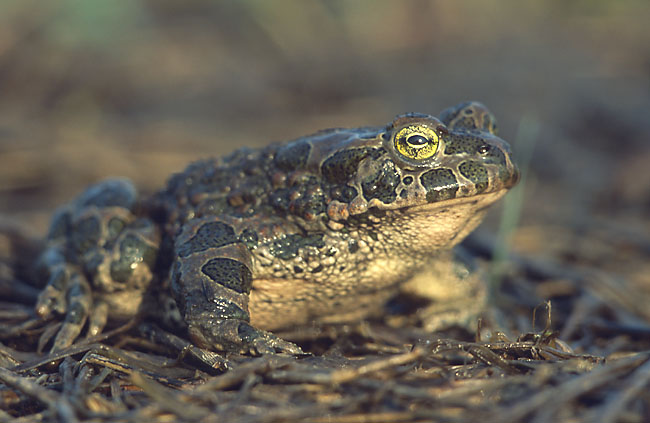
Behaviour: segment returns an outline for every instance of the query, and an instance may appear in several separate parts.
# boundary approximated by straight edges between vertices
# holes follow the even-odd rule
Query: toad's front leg
[[[248,300],[252,282],[252,261],[250,251],[232,226],[216,218],[203,218],[192,220],[185,224],[175,243],[175,262],[172,271],[172,291],[187,324],[190,337],[198,347],[215,350],[235,351],[257,355],[266,353],[285,352],[292,354],[301,354],[302,350],[294,344],[283,340],[270,333],[255,328],[249,324]]]
[[[430,331],[437,331],[456,326],[464,328],[471,332],[476,330],[479,318],[485,314],[487,303],[487,286],[481,274],[476,271],[476,261],[470,254],[460,247],[453,250],[439,252],[422,271],[400,287],[402,292],[421,297],[430,301],[429,305],[418,309],[417,314],[422,320],[423,326]]]

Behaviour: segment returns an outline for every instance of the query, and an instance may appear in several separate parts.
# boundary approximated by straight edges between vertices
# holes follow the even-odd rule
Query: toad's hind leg
[[[193,220],[185,224],[175,243],[176,258],[172,273],[172,290],[188,328],[189,335],[194,343],[200,347],[215,350],[237,351],[242,353],[261,354],[277,352],[302,353],[300,348],[269,333],[253,327],[249,323],[248,303],[252,280],[252,261],[250,251],[232,226],[215,218],[202,218]]]
[[[39,296],[35,307],[37,315],[46,320],[59,315],[66,315],[62,325],[56,336],[52,350],[56,351],[72,344],[78,336],[89,317],[88,336],[100,333],[109,315],[122,320],[135,315],[139,306],[139,300],[153,279],[153,270],[157,256],[159,237],[157,228],[150,219],[135,215],[136,190],[128,180],[114,179],[95,184],[57,212],[52,222],[45,249],[37,263],[42,279],[49,281]],[[44,345],[48,340],[42,339]]]

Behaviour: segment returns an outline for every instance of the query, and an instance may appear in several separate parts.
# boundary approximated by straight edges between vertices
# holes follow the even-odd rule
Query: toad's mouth
[[[415,205],[393,211],[409,215],[420,215],[424,214],[429,215],[435,214],[446,209],[458,208],[463,207],[472,209],[472,211],[478,213],[489,207],[505,195],[509,188],[504,188],[499,190],[483,194],[467,197],[460,197],[431,203]]]

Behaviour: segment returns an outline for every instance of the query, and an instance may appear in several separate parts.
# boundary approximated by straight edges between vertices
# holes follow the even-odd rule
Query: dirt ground
[[[129,176],[144,193],[152,192],[192,160],[289,139],[325,128],[382,125],[401,112],[416,111],[434,114],[465,99],[486,103],[499,120],[500,135],[511,143],[525,177],[466,244],[485,260],[501,331],[478,341],[466,333],[426,333],[411,316],[284,333],[315,355],[308,357],[216,358],[214,370],[196,363],[197,352],[179,345],[183,353],[158,347],[145,326],[127,327],[53,358],[34,352],[39,331],[23,332],[16,329],[31,313],[30,303],[0,298],[0,421],[51,421],[406,422],[513,422],[650,422],[650,66],[650,3],[646,1],[442,1],[182,1],[9,0],[0,2],[0,222],[3,229],[19,226],[22,234],[43,238],[53,211],[91,183],[112,176]],[[16,245],[0,236],[0,296],[16,277],[14,256],[29,256],[31,244]]]

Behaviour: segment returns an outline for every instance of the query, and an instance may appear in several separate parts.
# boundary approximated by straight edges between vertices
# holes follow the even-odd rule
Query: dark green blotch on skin
[[[312,218],[319,214],[324,213],[327,209],[325,201],[325,196],[322,190],[319,180],[313,176],[309,176],[300,179],[300,182],[294,187],[294,191],[297,195],[292,195],[295,199],[289,203],[289,209],[292,214],[305,218]]]
[[[483,163],[500,165],[504,170],[506,166],[506,159],[504,154],[501,149],[495,147],[489,148],[489,152],[481,157]]]
[[[222,297],[209,295],[205,289],[195,288],[186,291],[182,289],[178,273],[175,272],[172,281],[172,289],[178,305],[181,311],[187,318],[188,314],[200,317],[200,320],[206,324],[202,327],[208,327],[216,324],[220,321],[231,319],[236,319],[248,322],[251,319],[248,313],[233,302]]]
[[[286,188],[279,188],[272,193],[269,198],[270,203],[273,207],[282,211],[288,211],[290,203],[291,203],[290,196],[292,192],[292,189]]]
[[[76,224],[72,231],[71,240],[74,250],[79,253],[82,253],[97,245],[99,241],[101,233],[100,228],[100,223],[98,218],[93,215],[82,220]]]
[[[386,204],[394,202],[397,196],[396,189],[400,182],[400,176],[396,171],[393,162],[387,160],[382,163],[380,168],[372,175],[365,179],[362,183],[363,196],[368,200],[376,198]]]
[[[360,247],[357,241],[355,240],[350,240],[348,243],[348,251],[353,254],[357,252],[360,248]]]
[[[310,176],[301,180],[290,188],[281,188],[274,191],[270,196],[270,202],[273,207],[279,210],[286,212],[305,218],[312,218],[326,211],[326,199],[323,193],[317,178]]]
[[[67,294],[68,304],[68,308],[66,314],[65,321],[69,323],[80,323],[85,319],[88,314],[88,308],[83,298],[89,297],[90,293],[88,284],[72,283]],[[72,276],[76,278],[81,276]]]
[[[215,258],[210,260],[202,267],[201,271],[215,282],[227,288],[235,291],[239,293],[249,293],[252,285],[252,274],[250,270],[245,264],[233,259],[225,258]]]
[[[434,169],[426,172],[419,177],[422,185],[427,191],[426,198],[429,203],[455,198],[458,190],[458,182],[452,171],[448,169],[441,168],[439,169]]]
[[[259,330],[256,329],[249,324],[244,322],[242,322],[237,329],[238,335],[242,340],[244,344],[250,344],[254,342],[257,338],[263,337]]]
[[[274,164],[280,169],[287,171],[292,171],[304,167],[308,159],[311,148],[310,144],[303,141],[294,142],[280,148],[277,152],[274,158]]]
[[[113,240],[117,238],[117,237],[122,231],[126,225],[126,222],[122,219],[117,217],[113,217],[108,221],[107,228],[107,237],[109,240]]]
[[[258,237],[257,232],[251,229],[246,229],[244,230],[243,230],[239,237],[240,241],[244,243],[249,249],[256,247],[258,243]]]
[[[178,248],[177,252],[180,257],[187,257],[192,254],[197,252],[204,251],[211,248],[216,248],[239,241],[232,227],[222,222],[210,222],[202,225],[194,236],[189,240],[184,243]]]
[[[486,131],[496,135],[498,131],[496,120],[491,113],[484,111],[479,111],[479,116],[474,116],[474,109],[470,107],[472,102],[465,102],[457,106],[446,109],[440,115],[440,120],[448,126],[450,125],[451,121],[458,117],[458,115],[462,113],[463,117],[455,122],[452,129],[460,128],[485,130]],[[480,128],[477,124],[481,124]]]
[[[330,182],[342,184],[350,180],[357,171],[360,162],[367,157],[378,158],[382,153],[383,149],[364,147],[366,148],[358,148],[343,150],[338,152],[323,162],[321,167],[321,171],[325,179]]]
[[[294,201],[291,205],[291,212],[296,215],[304,218],[313,217],[326,211],[325,196],[321,193],[306,196]]]
[[[213,305],[213,309],[211,311],[211,317],[214,317],[219,320],[234,319],[246,321],[250,321],[250,317],[248,313],[232,302],[225,299],[219,298],[214,299],[210,299]]]
[[[478,154],[478,156],[483,163],[500,165],[504,167],[506,166],[506,159],[504,153],[498,147],[489,146],[488,152],[485,154],[480,154],[480,152],[486,145],[486,143],[478,134],[467,131],[462,131],[460,132],[456,132],[445,139],[446,145],[445,150],[445,154],[449,155],[463,153],[474,154]]]
[[[447,126],[462,113],[464,117],[456,121],[454,128],[460,128],[477,129],[476,126],[475,120],[468,117],[473,115],[473,111],[469,107],[471,104],[471,102],[464,102],[457,105],[446,109],[439,114],[439,119]]]
[[[455,122],[454,128],[460,128],[475,129],[479,129],[481,128],[477,128],[476,121],[474,118],[470,117],[463,117]]]
[[[463,153],[476,154],[485,143],[483,139],[476,133],[460,130],[462,131],[456,131],[445,139],[445,154],[448,155]]]
[[[79,324],[86,318],[88,310],[80,301],[72,301],[66,312],[65,321],[67,323]]]
[[[134,234],[128,234],[119,242],[120,252],[119,259],[112,262],[110,271],[113,280],[124,283],[128,282],[133,272],[133,265],[143,262],[152,268],[156,257],[157,249],[150,245]]]
[[[484,166],[480,163],[475,161],[466,161],[459,164],[459,169],[460,173],[474,183],[476,187],[477,193],[482,193],[487,189],[488,185],[488,173]]]
[[[332,187],[331,194],[332,199],[340,201],[340,202],[349,203],[355,198],[357,197],[358,193],[357,189],[349,185],[340,185]]]
[[[269,250],[272,255],[281,259],[286,260],[296,257],[300,249],[307,247],[323,248],[325,245],[322,232],[317,234],[308,235],[296,234],[289,234],[282,238],[274,240],[269,246]]]

